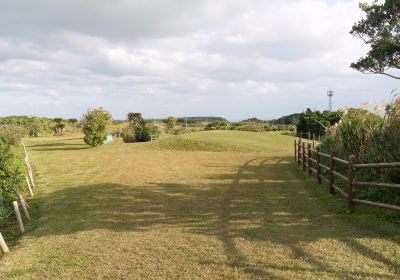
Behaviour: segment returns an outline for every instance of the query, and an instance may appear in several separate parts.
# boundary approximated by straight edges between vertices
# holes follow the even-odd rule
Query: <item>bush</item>
[[[151,140],[151,136],[154,135],[158,138],[159,137],[163,134],[163,130],[161,125],[157,123],[146,124],[142,122],[143,123],[138,123],[129,125],[122,133],[123,141],[127,143],[140,142],[144,142],[149,141]]]
[[[23,116],[10,116],[6,117],[0,117],[0,124],[7,125],[12,125],[24,128],[26,132],[30,136],[36,137],[42,135],[51,135],[53,128],[53,120],[48,118],[31,117]]]
[[[106,131],[107,125],[111,118],[111,114],[107,111],[102,108],[97,109],[89,109],[87,113],[83,116],[82,120],[83,126],[83,133],[85,134],[84,141],[89,145],[93,147],[95,146],[102,145],[106,137]]]
[[[12,209],[11,202],[16,199],[14,190],[19,189],[23,186],[25,170],[21,156],[18,152],[17,147],[9,145],[0,144],[0,225],[4,224],[4,221]]]
[[[338,122],[341,118],[342,111],[322,111],[324,112],[316,111],[312,111],[309,107],[305,113],[301,113],[299,116],[299,121],[297,127],[297,132],[301,132],[305,133],[309,132],[312,134],[323,136],[326,130],[326,129]]]
[[[12,145],[16,145],[24,136],[26,132],[24,128],[13,125],[0,125],[0,144]]]
[[[177,121],[176,117],[170,116],[168,118],[164,120],[164,122],[166,125],[168,131],[169,131],[175,128]]]

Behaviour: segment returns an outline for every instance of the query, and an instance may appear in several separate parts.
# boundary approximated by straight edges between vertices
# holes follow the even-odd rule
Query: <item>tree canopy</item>
[[[366,13],[366,18],[359,21],[354,24],[350,33],[356,37],[361,38],[366,44],[370,45],[371,48],[365,57],[360,58],[358,61],[351,64],[352,68],[364,73],[375,74],[382,74],[396,79],[400,79],[400,74],[395,74],[389,70],[400,70],[400,0],[386,0],[382,5],[376,0],[370,5],[362,2],[360,5],[361,10]]]

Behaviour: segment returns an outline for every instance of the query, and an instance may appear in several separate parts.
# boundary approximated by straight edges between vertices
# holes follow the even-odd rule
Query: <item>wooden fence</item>
[[[355,204],[360,204],[392,210],[400,211],[400,206],[355,198],[355,192],[356,188],[363,188],[370,187],[381,188],[400,189],[400,184],[373,182],[366,182],[358,181],[356,177],[356,171],[358,170],[376,168],[376,169],[391,168],[400,168],[400,162],[382,163],[360,164],[356,163],[354,155],[350,155],[348,160],[341,159],[332,154],[322,153],[319,146],[312,146],[313,143],[305,141],[300,138],[294,141],[294,153],[295,160],[300,167],[301,164],[303,169],[311,176],[315,175],[319,184],[323,181],[327,182],[329,187],[329,193],[334,194],[338,193],[347,199],[347,207],[349,214],[354,211]],[[347,191],[342,190],[336,183],[336,178],[342,179],[347,185]],[[338,163],[347,168],[347,176],[337,171],[336,166]],[[323,159],[329,162],[329,166],[322,163]],[[323,170],[327,170],[328,176],[323,176]]]

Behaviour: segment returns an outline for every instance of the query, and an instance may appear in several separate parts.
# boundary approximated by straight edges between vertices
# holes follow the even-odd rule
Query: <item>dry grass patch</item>
[[[40,214],[10,254],[0,259],[0,274],[2,278],[29,279],[282,279],[396,279],[400,269],[398,225],[372,219],[361,214],[349,216],[342,213],[344,203],[327,195],[325,188],[306,178],[292,161],[293,138],[268,133],[228,132],[193,133],[175,138],[203,142],[202,147],[219,143],[223,149],[199,151],[194,146],[180,150],[173,145],[174,137],[169,138],[167,147],[161,142],[130,144],[116,143],[89,150],[79,138],[66,139],[62,138],[34,139],[29,141],[29,149],[39,180],[41,206]]]

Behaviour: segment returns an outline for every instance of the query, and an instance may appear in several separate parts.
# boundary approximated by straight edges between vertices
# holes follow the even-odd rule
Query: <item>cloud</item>
[[[363,75],[350,69],[349,64],[364,53],[367,47],[348,33],[353,23],[362,16],[356,1],[289,0],[277,1],[262,0],[178,1],[119,1],[98,0],[40,1],[4,0],[0,12],[0,94],[1,114],[29,114],[77,117],[89,107],[102,106],[110,110],[115,117],[123,119],[128,111],[142,111],[146,117],[162,117],[166,115],[221,115],[233,119],[247,118],[248,114],[263,118],[270,118],[303,110],[307,107],[326,109],[325,91],[332,86],[336,91],[335,106],[355,105],[366,99],[380,100],[388,95],[396,82],[384,77]]]

